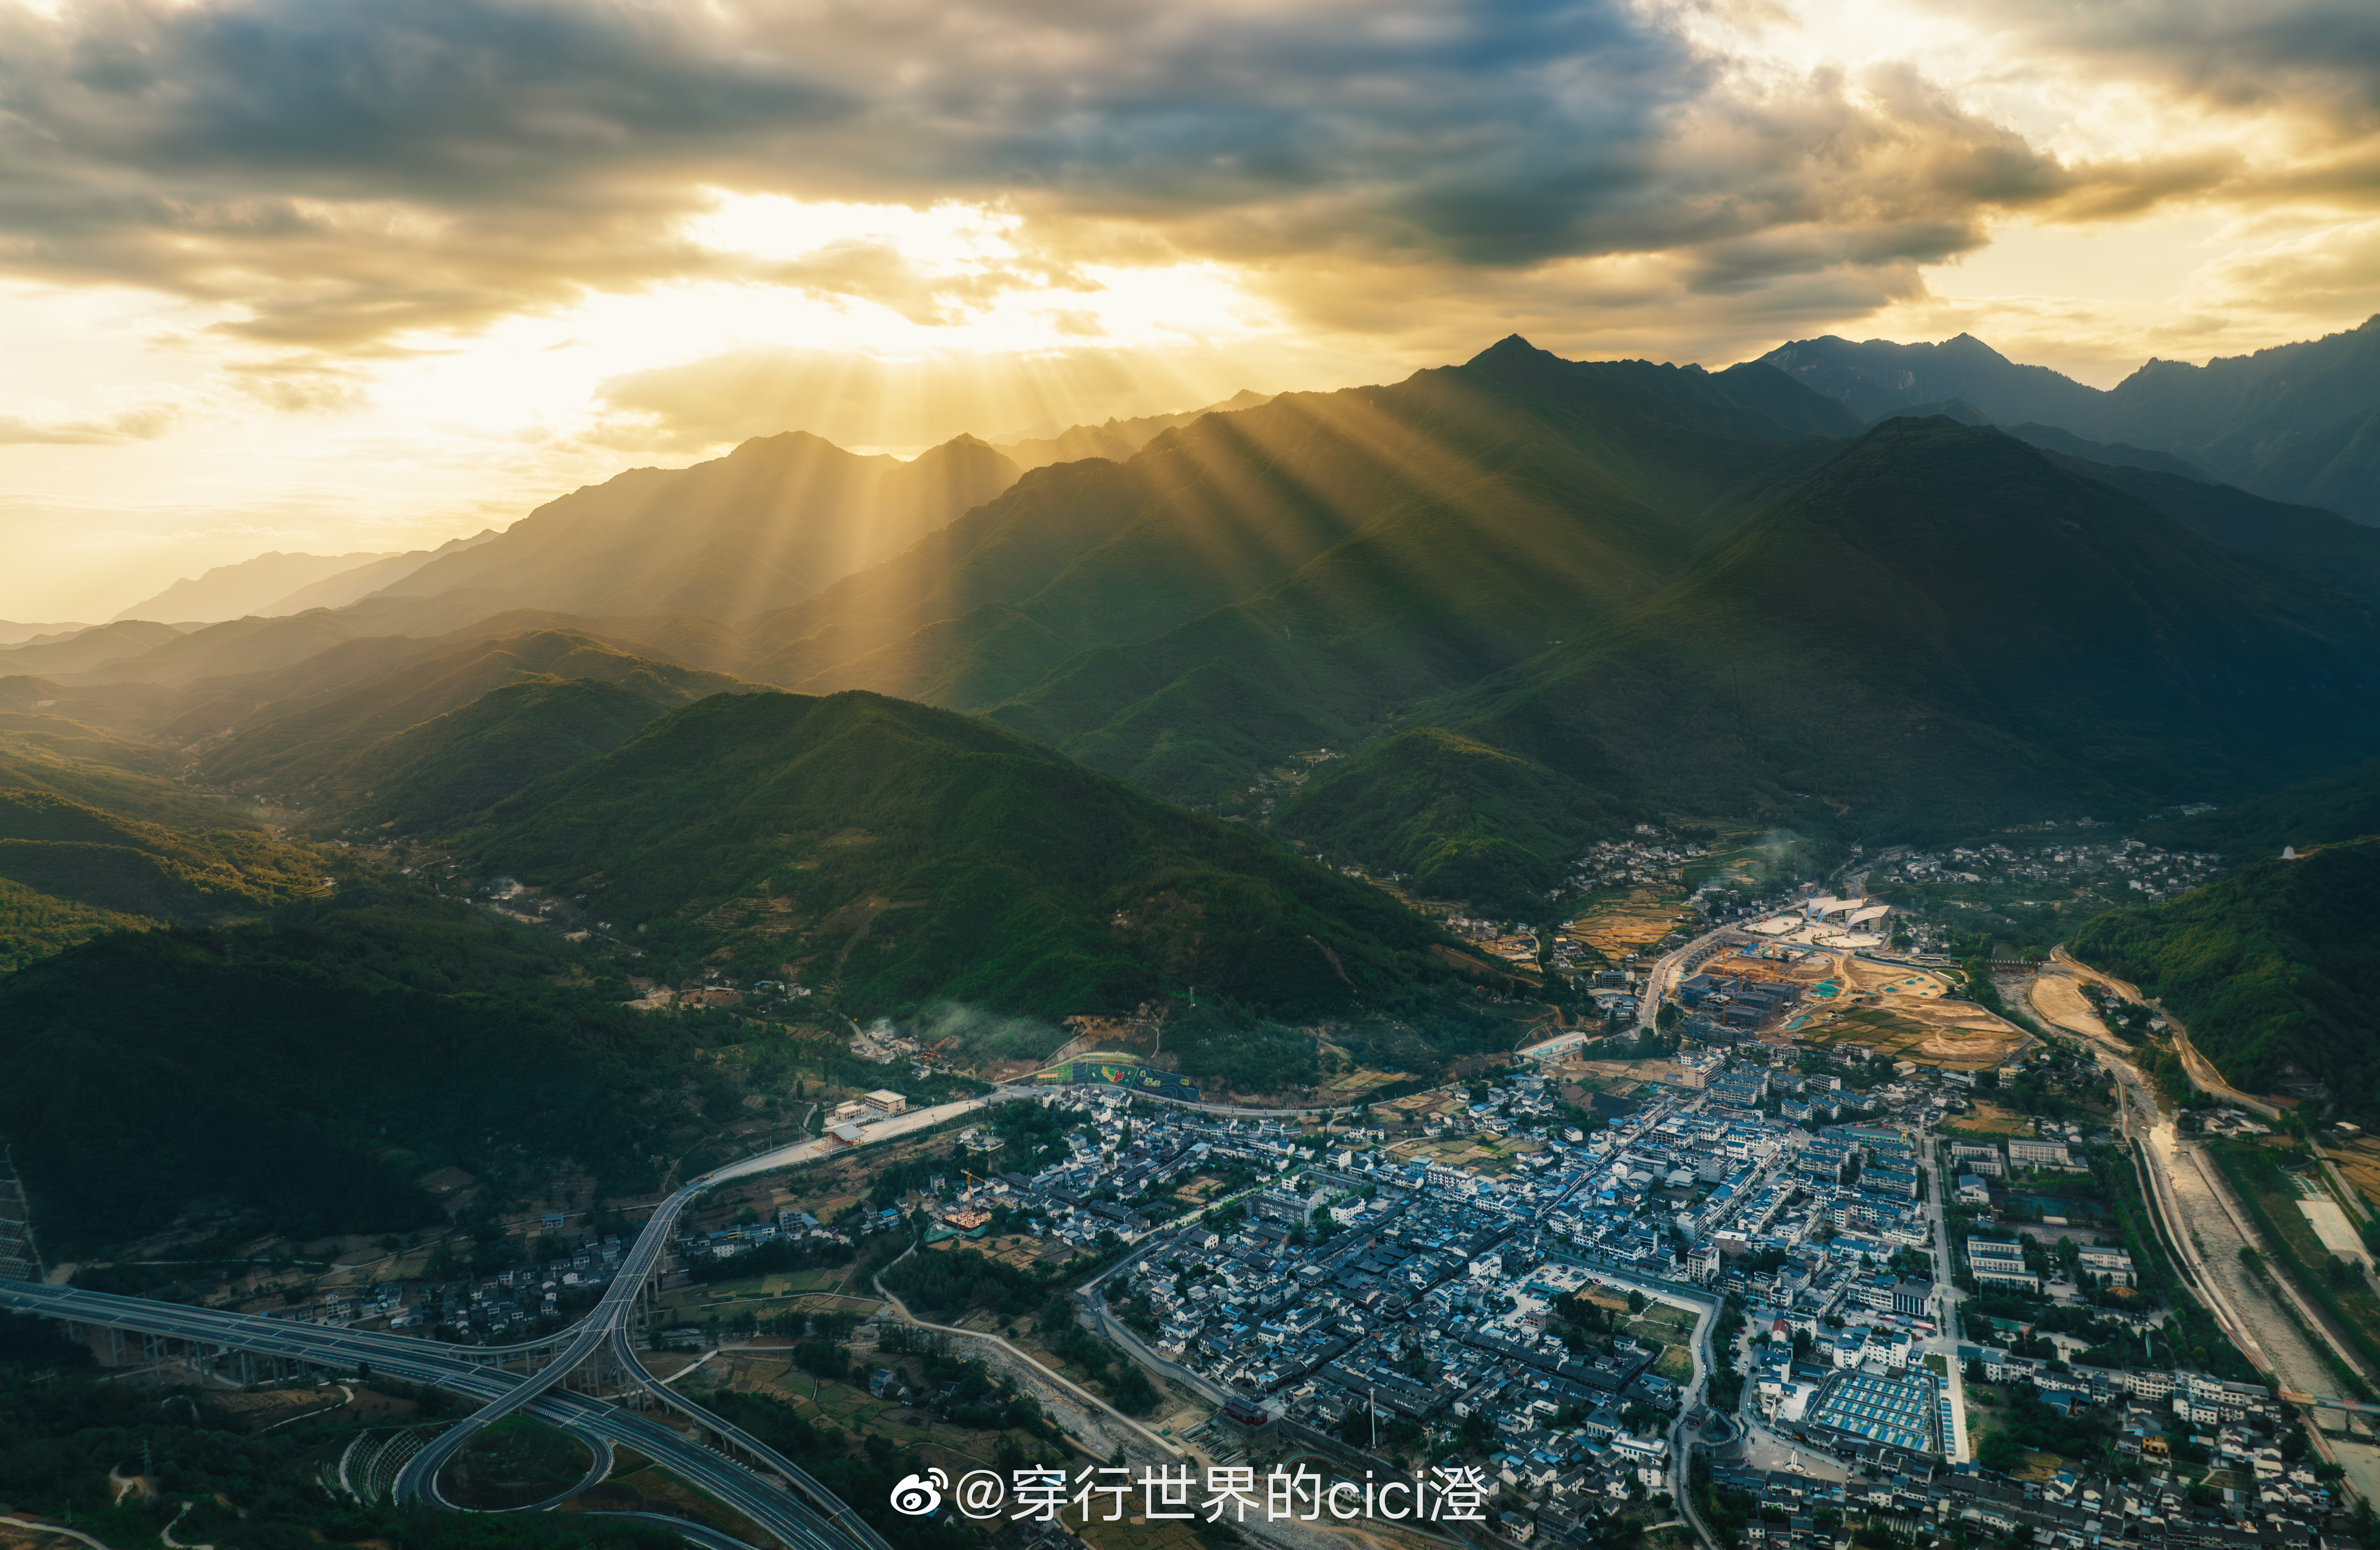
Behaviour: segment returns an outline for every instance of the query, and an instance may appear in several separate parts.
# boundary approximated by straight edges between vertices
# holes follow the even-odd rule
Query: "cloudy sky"
[[[641,463],[686,463],[752,433],[807,428],[848,445],[906,451],[965,430],[992,438],[1262,391],[1390,380],[1518,332],[1565,355],[1730,362],[1816,333],[1938,339],[1961,332],[2105,386],[2152,355],[2199,360],[2350,327],[2380,308],[2380,10],[2357,0],[807,0],[670,4],[280,0],[0,0],[0,619],[103,618],[175,577],[265,550],[402,550],[513,519],[541,497]]]

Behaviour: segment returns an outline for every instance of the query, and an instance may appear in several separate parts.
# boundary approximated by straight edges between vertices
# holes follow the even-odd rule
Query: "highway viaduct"
[[[654,1278],[675,1224],[688,1203],[716,1185],[805,1159],[814,1144],[807,1142],[741,1160],[704,1175],[665,1199],[645,1223],[595,1310],[577,1326],[538,1341],[504,1346],[465,1346],[20,1281],[0,1280],[0,1308],[138,1337],[161,1360],[176,1349],[202,1371],[235,1362],[251,1379],[260,1358],[273,1369],[352,1374],[363,1369],[444,1388],[481,1401],[480,1409],[443,1431],[404,1463],[395,1481],[395,1498],[452,1507],[438,1491],[439,1471],[479,1431],[506,1415],[525,1411],[586,1440],[601,1466],[617,1446],[632,1447],[730,1506],[790,1550],[891,1550],[887,1543],[847,1505],[763,1441],[695,1404],[647,1374],[636,1355],[633,1338],[649,1315]],[[719,1534],[701,1524],[672,1525],[709,1550],[721,1550]],[[692,1425],[690,1435],[655,1418],[671,1411]]]

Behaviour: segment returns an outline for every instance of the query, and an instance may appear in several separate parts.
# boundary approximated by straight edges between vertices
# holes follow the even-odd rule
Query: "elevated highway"
[[[731,1454],[747,1448],[772,1458],[757,1440],[674,1395],[674,1408],[696,1422],[692,1435],[598,1396],[558,1386],[528,1397],[529,1377],[485,1361],[483,1350],[370,1332],[344,1330],[74,1290],[0,1281],[0,1308],[132,1332],[156,1342],[178,1343],[194,1364],[205,1368],[236,1352],[329,1372],[352,1372],[366,1366],[377,1374],[432,1386],[530,1415],[570,1432],[597,1450],[630,1447],[707,1491],[794,1550],[883,1550],[880,1538],[839,1525],[856,1521],[850,1509],[797,1470],[784,1475],[783,1487],[736,1462]],[[417,1498],[447,1507],[432,1475],[421,1482]],[[613,1352],[649,1385],[623,1335]],[[792,1492],[807,1487],[817,1498],[808,1502]],[[644,1391],[633,1377],[628,1393]]]
[[[632,1447],[721,1500],[791,1550],[891,1550],[886,1542],[848,1506],[770,1446],[652,1379],[636,1358],[634,1335],[674,1229],[687,1205],[712,1187],[818,1156],[819,1141],[807,1141],[736,1161],[698,1178],[662,1201],[641,1229],[596,1308],[581,1323],[545,1339],[502,1346],[466,1346],[12,1280],[0,1281],[0,1308],[134,1334],[150,1341],[179,1345],[202,1368],[238,1355],[334,1372],[371,1370],[481,1399],[480,1410],[443,1431],[407,1462],[395,1477],[395,1498],[449,1506],[436,1487],[441,1471],[480,1431],[506,1415],[524,1411],[577,1434],[601,1455],[605,1447]],[[877,1130],[870,1140],[908,1132],[978,1106],[968,1101],[921,1111]],[[692,1427],[691,1436],[626,1405],[672,1411]],[[715,1548],[716,1532],[688,1524],[687,1537]],[[607,1402],[599,1392],[609,1381],[625,1405]]]

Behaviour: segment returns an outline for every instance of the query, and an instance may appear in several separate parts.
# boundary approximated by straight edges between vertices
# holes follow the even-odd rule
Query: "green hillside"
[[[311,892],[323,881],[324,861],[309,849],[280,843],[253,829],[177,829],[112,814],[50,792],[0,786],[0,878],[15,884],[9,914],[20,921],[24,935],[0,935],[0,963],[18,963],[78,936],[96,921],[129,917],[151,923],[207,921],[256,912]]]
[[[298,1236],[400,1230],[443,1218],[412,1180],[449,1163],[489,1177],[497,1191],[568,1157],[616,1182],[643,1181],[656,1153],[677,1154],[706,1126],[674,1091],[704,1073],[689,1024],[641,1019],[615,1005],[628,991],[598,962],[595,979],[565,979],[582,957],[555,935],[492,926],[464,905],[361,890],[335,901],[285,909],[267,926],[110,935],[0,979],[0,1133],[8,1134],[49,1252],[60,1256],[153,1230],[194,1205],[258,1229]]]
[[[1456,369],[1427,372],[1366,398],[1365,454],[1390,447],[1404,474],[1399,498],[1376,504],[1359,526],[1266,587],[1142,643],[1113,641],[1082,652],[990,714],[1092,765],[1172,797],[1203,804],[1234,802],[1257,772],[1296,751],[1363,742],[1414,707],[1523,660],[1648,597],[1706,541],[1825,457],[1828,435],[1856,430],[1847,411],[1761,366],[1711,375],[1639,362],[1567,362],[1512,337]],[[1295,397],[1232,419],[1263,423]]]
[[[2085,963],[2135,982],[2183,1018],[2196,1045],[2231,1082],[2252,1091],[2268,1091],[2287,1076],[2313,1076],[2325,1083],[2344,1111],[2367,1124],[2380,1122],[2380,1043],[2369,1011],[2380,994],[2380,840],[2363,839],[2324,848],[2295,861],[2262,860],[2168,903],[2099,916],[2084,925],[2068,946]]]
[[[579,761],[621,746],[667,710],[664,702],[623,684],[541,675],[495,688],[458,708],[380,740],[345,760],[338,772],[347,792],[343,815],[368,827],[393,826],[407,834],[452,824]]]
[[[724,674],[667,663],[578,629],[544,629],[471,642],[456,649],[405,660],[354,687],[313,696],[295,695],[270,706],[199,759],[200,778],[232,787],[299,793],[343,810],[405,756],[401,750],[382,750],[376,745],[475,701],[493,689],[525,680],[588,679],[611,684],[658,706],[671,706],[746,684]]]
[[[28,886],[0,877],[0,972],[13,971],[111,932],[149,928],[154,922],[44,893]]]
[[[2351,521],[2330,511],[2267,500],[2232,486],[2149,468],[2111,466],[2086,454],[2070,458],[2052,451],[2051,461],[2083,477],[2100,480],[2138,498],[2212,541],[2299,573],[2306,586],[2343,591],[2369,605],[2380,603],[2380,528]]]
[[[2288,847],[2306,849],[2380,833],[2380,761],[2369,761],[2206,813],[2150,823],[2135,831],[2141,839],[2165,849],[2216,852],[2236,859],[2274,858]]]
[[[1297,750],[1360,741],[1403,708],[1535,655],[1552,639],[1617,612],[1658,588],[1662,564],[1682,561],[1687,543],[1622,480],[1576,451],[1531,445],[1458,490],[1403,503],[1265,589],[1147,643],[1087,652],[1026,694],[990,711],[995,720],[1163,794],[1197,802],[1226,800],[1258,769]]]
[[[1344,394],[1293,394],[1160,436],[1125,466],[1094,461],[1045,468],[907,553],[760,624],[758,675],[815,692],[851,684],[973,709],[1150,791],[1220,811],[1251,812],[1263,771],[1307,750],[1358,748],[1275,815],[1281,831],[1513,906],[1617,814],[1725,813],[1877,836],[2235,796],[2318,770],[2341,752],[2325,721],[2357,704],[2374,663],[2374,631],[2350,599],[2380,594],[2380,557],[2366,529],[2199,479],[2043,454],[1999,433],[1903,418],[1857,439],[1849,409],[1763,366],[1712,376],[1635,362],[1568,362],[1509,339],[1462,367]],[[1399,733],[1434,725],[1455,743],[1394,743]]]
[[[45,711],[0,710],[0,971],[12,970],[111,929],[215,919],[255,912],[319,885],[325,867],[312,852],[272,842],[253,821],[220,798],[198,794],[168,779],[183,762],[169,748]],[[0,679],[0,705],[8,692],[41,681]]]
[[[169,779],[176,768],[170,750],[51,715],[0,713],[0,786],[45,791],[133,819],[185,829],[236,829],[254,826],[222,799],[195,793]]]
[[[1465,900],[1497,915],[1534,920],[1543,913],[1545,892],[1589,841],[1618,827],[1619,817],[1589,788],[1551,769],[1439,728],[1420,728],[1390,737],[1351,764],[1328,765],[1308,788],[1283,803],[1274,816],[1274,828],[1379,869],[1410,871],[1413,889],[1425,897]]]
[[[1075,765],[1045,746],[962,715],[856,692],[819,698],[789,695],[718,696],[670,713],[623,747],[540,782],[492,810],[489,829],[466,845],[478,865],[552,888],[662,950],[726,950],[751,972],[783,964],[858,1009],[905,1009],[940,996],[1046,1015],[1128,1010],[1147,998],[1196,986],[1201,998],[1287,1012],[1394,1001],[1444,977],[1427,952],[1437,933],[1385,894],[1313,866],[1248,827],[1202,818]]]

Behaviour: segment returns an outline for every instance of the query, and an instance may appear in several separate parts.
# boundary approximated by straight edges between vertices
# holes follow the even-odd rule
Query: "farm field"
[[[1639,887],[1595,900],[1581,914],[1561,926],[1560,934],[1597,953],[1609,963],[1618,963],[1640,950],[1649,949],[1676,928],[1685,896],[1682,889]]]
[[[1995,1138],[2032,1135],[2034,1130],[2034,1122],[2026,1116],[1983,1100],[1976,1100],[1973,1108],[1944,1127],[1944,1134],[1965,1138]]]
[[[1402,1072],[1359,1068],[1343,1073],[1322,1084],[1321,1091],[1340,1104],[1360,1102],[1364,1094],[1409,1080]]]
[[[2380,1140],[2362,1136],[2345,1145],[2325,1144],[2325,1153],[2343,1177],[2368,1202],[2380,1202]]]

